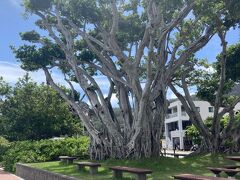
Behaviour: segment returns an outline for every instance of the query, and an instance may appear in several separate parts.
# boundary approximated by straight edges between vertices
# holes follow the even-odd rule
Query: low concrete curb
[[[16,175],[26,180],[80,180],[73,177],[68,177],[68,176],[55,173],[40,169],[37,169],[29,166],[25,164],[17,163],[16,166]]]

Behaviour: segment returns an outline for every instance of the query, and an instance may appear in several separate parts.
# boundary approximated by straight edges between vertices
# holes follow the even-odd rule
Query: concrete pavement
[[[4,169],[0,168],[0,180],[24,180],[21,178],[16,176],[16,175],[8,173],[8,172],[3,171],[3,170]]]

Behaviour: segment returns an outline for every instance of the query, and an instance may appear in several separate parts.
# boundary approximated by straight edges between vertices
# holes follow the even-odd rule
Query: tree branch
[[[171,69],[168,68],[167,78],[169,79],[176,70],[187,61],[190,55],[197,51],[205,45],[207,44],[207,43],[212,37],[214,33],[214,29],[211,26],[207,28],[206,31],[205,35],[204,35],[199,38],[194,42],[183,52],[181,54],[177,61],[175,61],[175,62]]]
[[[112,22],[112,26],[110,34],[113,36],[115,36],[117,31],[118,31],[118,27],[119,17],[117,8],[116,3],[116,1],[115,0],[111,0],[110,4],[111,4],[113,18]]]
[[[220,126],[219,109],[219,108],[222,103],[222,98],[223,90],[225,82],[226,76],[226,57],[227,43],[225,39],[226,35],[226,32],[221,30],[219,26],[218,30],[218,34],[221,40],[222,46],[221,69],[221,73],[219,85],[216,95],[216,97],[214,105],[214,112],[212,130],[213,134],[219,136]]]
[[[47,82],[49,82],[49,83],[53,89],[55,89],[61,96],[64,99],[76,110],[84,125],[87,129],[91,136],[99,143],[101,142],[98,136],[98,132],[94,127],[89,120],[89,117],[86,117],[89,115],[87,115],[89,111],[89,106],[88,108],[86,104],[82,104],[80,103],[79,105],[75,103],[74,99],[70,98],[72,97],[67,96],[65,92],[56,84],[54,82],[51,76],[51,75],[46,67],[44,67],[42,68],[45,74]],[[86,115],[84,113],[85,111]]]

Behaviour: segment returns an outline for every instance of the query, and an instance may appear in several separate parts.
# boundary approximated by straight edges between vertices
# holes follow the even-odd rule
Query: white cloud
[[[16,64],[2,61],[0,61],[0,76],[2,76],[6,82],[10,83],[11,84],[15,84],[18,79],[19,78],[23,76],[26,72],[23,70],[17,65]]]
[[[9,0],[10,4],[16,8],[21,8],[22,0]]]
[[[24,70],[18,65],[19,64],[13,63],[2,61],[0,61],[0,76],[2,76],[4,80],[12,85],[13,85],[17,82],[19,78],[21,78],[28,72]],[[46,82],[46,79],[44,74],[42,70],[39,70],[35,72],[29,72],[30,77],[35,81],[38,83]],[[54,80],[58,83],[63,84],[61,85],[67,86],[67,84],[64,80],[61,74],[56,71],[52,71],[52,75]]]
[[[203,70],[208,72],[209,73],[215,73],[216,71],[211,64],[210,66],[206,68],[207,67],[201,66],[195,66],[195,69],[199,70]]]
[[[11,85],[15,85],[18,80],[24,76],[27,72],[21,68],[19,64],[12,62],[0,61],[0,77],[3,77],[4,81],[5,81]],[[59,70],[55,69],[54,68],[51,72],[52,77],[55,83],[58,83],[68,88],[70,88],[68,83],[65,81],[63,76]],[[109,83],[106,77],[102,76],[96,76],[98,77],[94,77],[104,94],[108,95],[107,94],[109,89]],[[44,72],[41,70],[40,70],[33,72],[29,72],[30,77],[36,82],[39,83],[46,82],[46,78]],[[78,91],[83,95],[83,92],[78,83],[73,83],[74,88]],[[115,94],[114,93],[111,100],[115,107],[116,106],[118,101]]]
[[[167,99],[170,99],[168,100],[172,99],[176,99],[177,98],[175,94],[172,92],[170,88],[169,88],[167,92]],[[189,90],[190,95],[195,95],[197,91],[196,87],[194,86],[188,88]],[[184,92],[183,89],[182,89],[178,87],[176,87],[177,91],[184,96]]]

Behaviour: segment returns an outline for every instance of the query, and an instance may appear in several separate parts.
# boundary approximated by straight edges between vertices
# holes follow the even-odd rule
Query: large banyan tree
[[[36,25],[42,30],[46,31],[48,35],[44,36],[36,31],[21,33],[22,39],[31,42],[14,49],[17,58],[21,61],[23,69],[33,71],[40,69],[44,71],[47,82],[65,99],[78,115],[91,137],[90,154],[92,158],[101,159],[109,157],[116,158],[136,158],[158,156],[160,151],[160,139],[163,133],[163,126],[168,104],[166,97],[168,86],[181,66],[186,65],[188,61],[192,59],[194,53],[206,45],[213,35],[217,33],[217,28],[219,21],[227,24],[234,24],[229,13],[229,8],[233,8],[234,1],[213,0],[80,0],[25,0],[24,4],[27,14],[37,16]],[[72,94],[66,94],[53,79],[51,72],[57,69],[62,73],[64,79],[72,89]],[[99,82],[97,75],[104,77],[109,83],[108,92],[104,91]],[[118,102],[117,106],[121,114],[117,116],[111,101],[113,93],[117,98]],[[80,98],[76,92],[76,88],[82,91]]]

